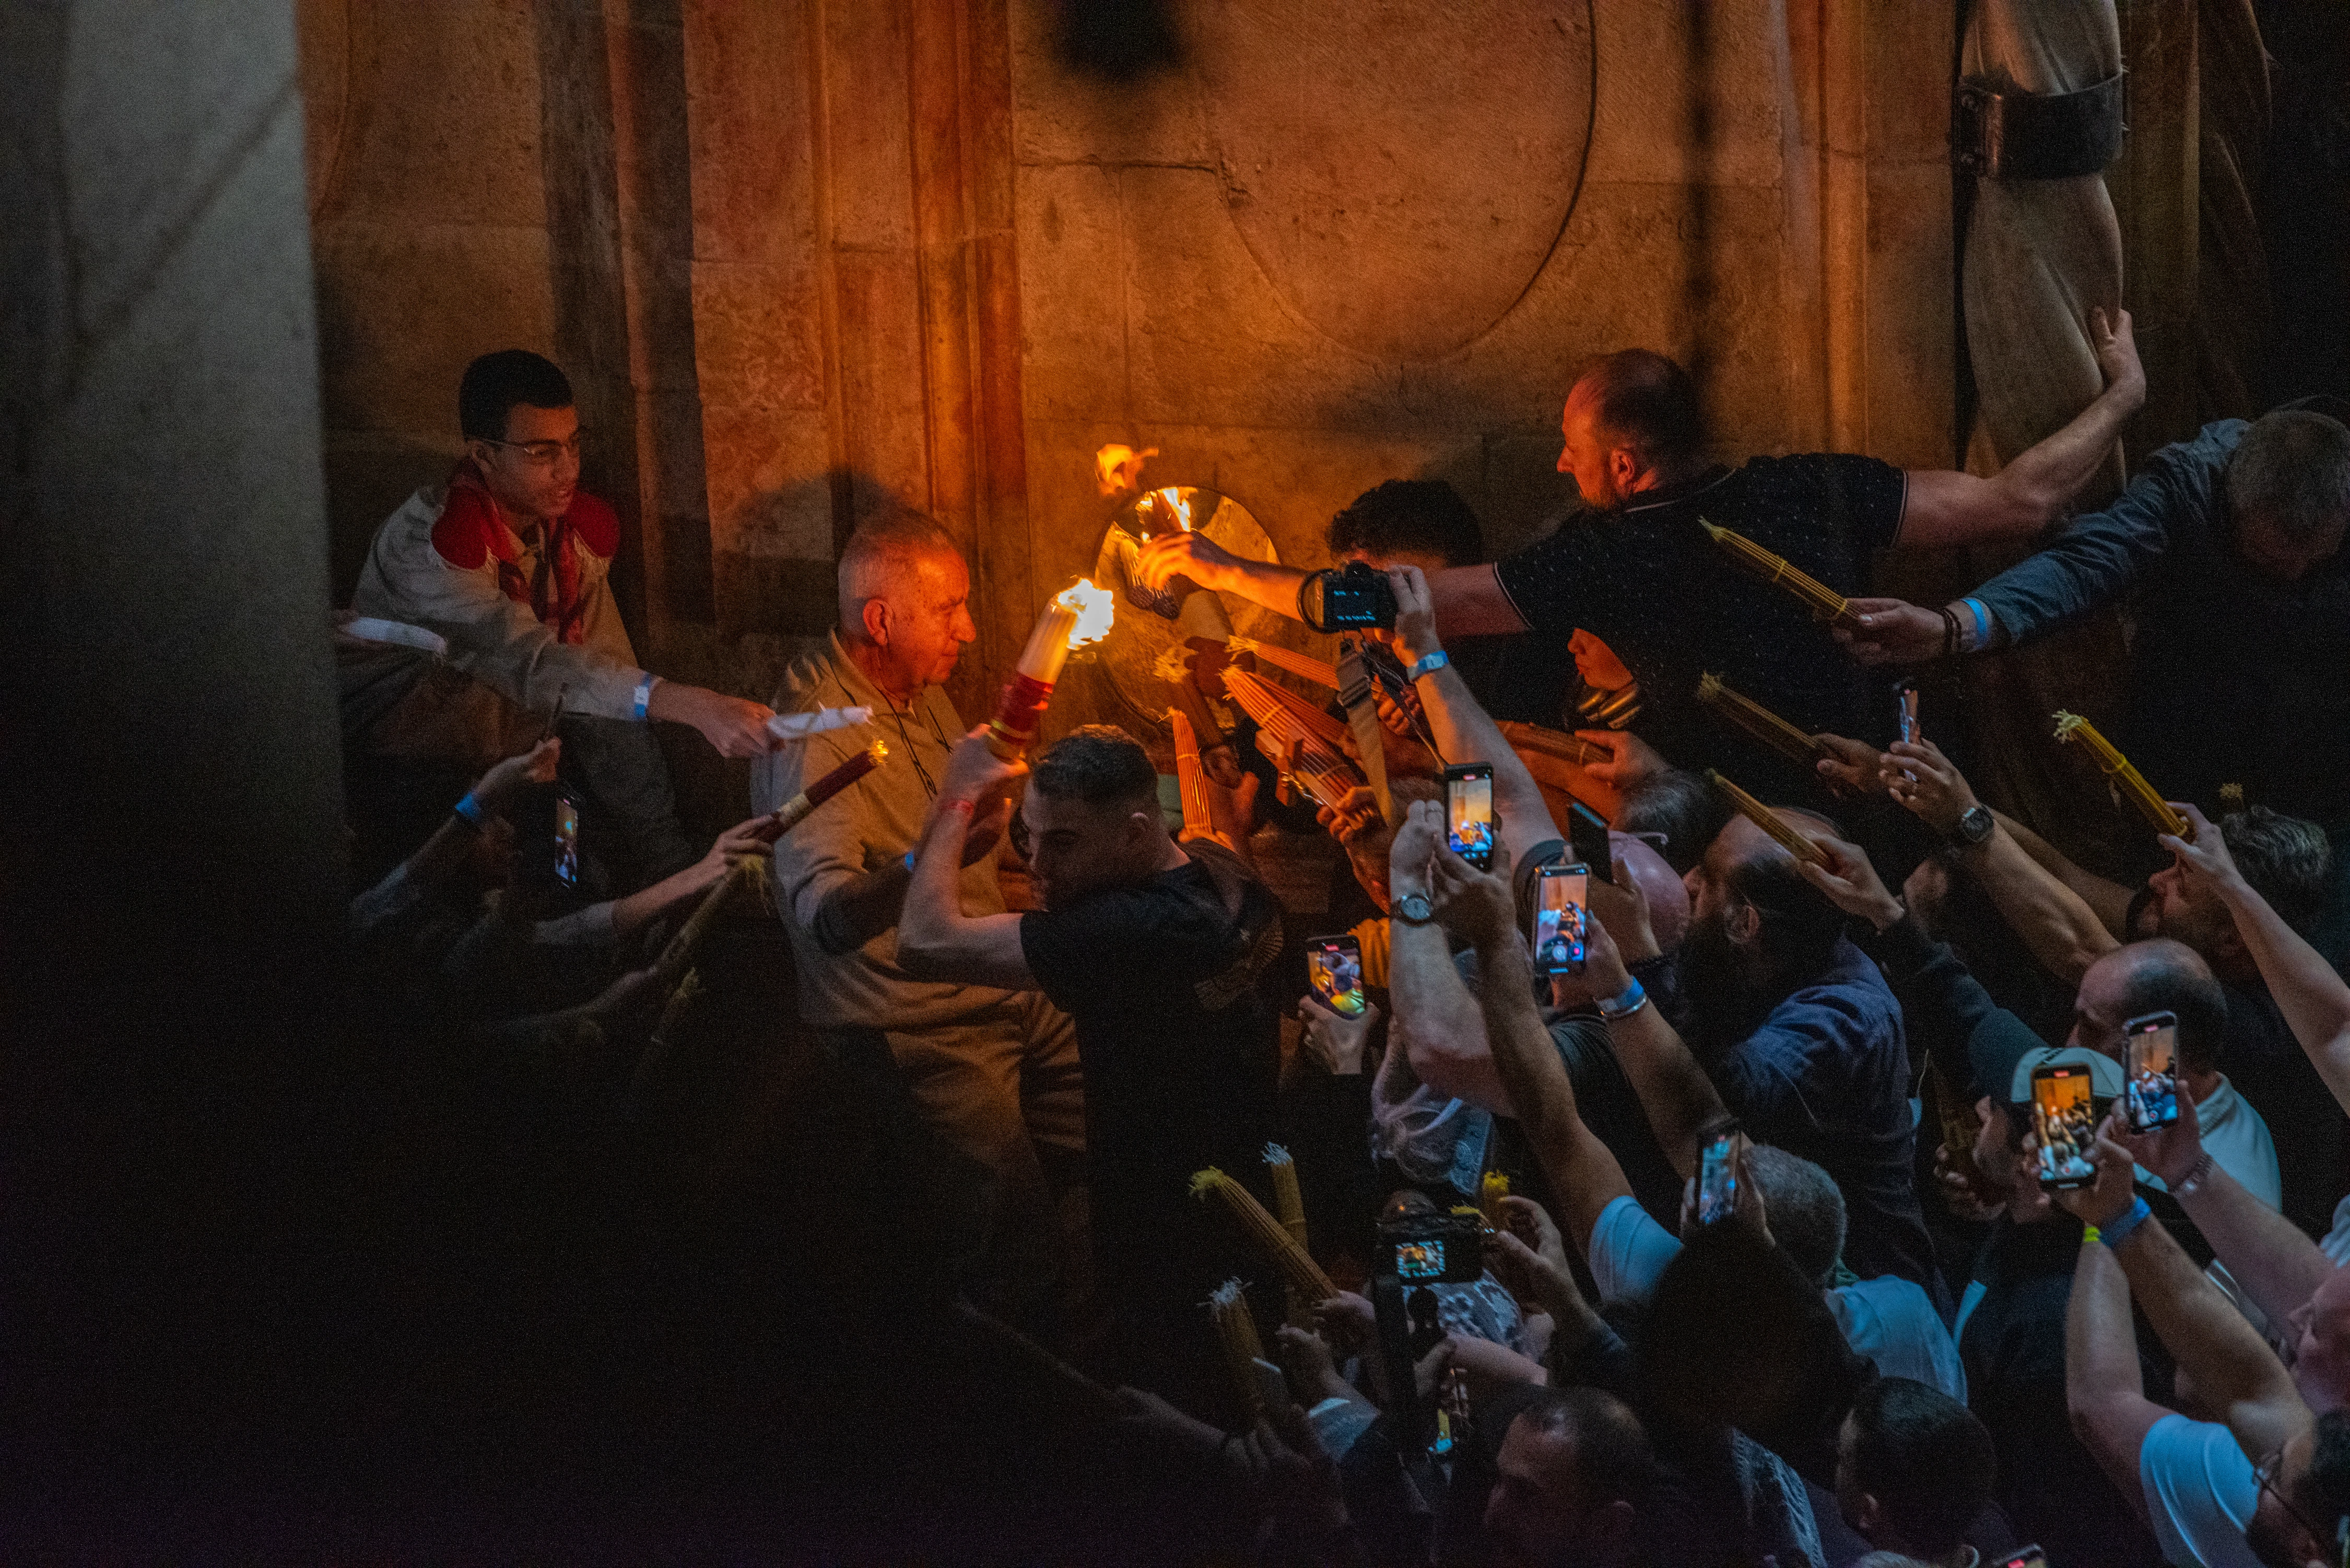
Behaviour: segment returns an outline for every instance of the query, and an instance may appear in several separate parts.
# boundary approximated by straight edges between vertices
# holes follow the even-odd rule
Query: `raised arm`
[[[2189,878],[2206,878],[2230,910],[2237,930],[2287,1023],[2340,1105],[2350,1109],[2350,984],[2252,888],[2237,868],[2220,832],[2191,804],[2173,803],[2193,826],[2192,845],[2165,834],[2160,839]]]
[[[1389,987],[1410,1070],[1420,1081],[1443,1094],[1499,1115],[1515,1115],[1490,1048],[1483,1014],[1455,965],[1444,928],[1431,919],[1417,920],[1391,913]],[[1411,805],[1390,846],[1390,910],[1411,896],[1432,898],[1431,857],[1441,833],[1442,806],[1433,801]]]
[[[2129,312],[2117,309],[2110,323],[2101,306],[2091,308],[2088,335],[2107,383],[2103,392],[2069,423],[2017,456],[1997,473],[1986,478],[1951,471],[1912,470],[1898,544],[1908,547],[1933,548],[2026,537],[2049,524],[2110,458],[2126,422],[2144,404],[2147,381],[2135,348]]]
[[[1961,848],[1959,859],[2039,963],[2067,983],[2076,983],[2091,964],[2120,944],[2092,907],[2034,858],[1997,822],[1982,843]],[[1889,794],[1946,838],[1955,834],[1961,817],[1978,803],[1960,771],[1931,742],[1921,743],[1898,742],[1887,752],[1884,775]]]
[[[978,805],[1024,771],[1024,763],[1001,762],[986,748],[984,726],[972,730],[952,753],[921,841],[899,928],[898,955],[900,967],[916,978],[1027,990],[1036,986],[1021,943],[1019,914],[970,917],[962,910],[960,883],[965,846]]]
[[[2110,1248],[2128,1280],[2130,1292],[2203,1403],[2217,1409],[2247,1454],[2266,1454],[2277,1449],[2309,1419],[2291,1376],[2247,1320],[2159,1224],[2147,1220],[2144,1201],[2133,1189],[2133,1157],[2110,1136],[2120,1127],[2121,1112],[2116,1106],[2099,1131],[2094,1155],[2097,1174],[2093,1186],[2059,1192],[2056,1200],[2102,1232],[2113,1233]]]
[[[1197,533],[1186,532],[1156,536],[1142,546],[1137,571],[1145,586],[1156,590],[1179,575],[1211,589],[1232,594],[1289,618],[1301,618],[1298,597],[1308,573],[1299,568],[1240,557]],[[1440,632],[1445,636],[1515,634],[1527,626],[1505,594],[1491,564],[1444,569],[1430,582]]]
[[[2112,1251],[2100,1245],[2086,1242],[2080,1248],[2066,1317],[2064,1365],[2067,1407],[2074,1430],[2121,1496],[2128,1500],[2140,1519],[2147,1515],[2139,1475],[2139,1457],[2147,1431],[2168,1412],[2145,1396],[2132,1315],[2128,1280]]]
[[[1605,1014],[1617,1058],[1641,1105],[1659,1147],[1680,1176],[1693,1176],[1702,1137],[1730,1118],[1718,1091],[1674,1028],[1643,992],[1624,1011]],[[1632,980],[1611,929],[1595,909],[1587,920],[1585,986],[1595,1000],[1612,1007],[1632,992]]]

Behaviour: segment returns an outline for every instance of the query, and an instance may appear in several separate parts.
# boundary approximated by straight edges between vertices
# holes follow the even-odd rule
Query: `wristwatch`
[[[1954,843],[1966,847],[1979,846],[1989,839],[1995,828],[1995,820],[1990,808],[1979,803],[1966,809],[1958,819],[1950,836]]]
[[[1390,908],[1391,918],[1398,919],[1408,925],[1419,926],[1430,924],[1433,917],[1433,904],[1426,893],[1413,890],[1397,897]]]

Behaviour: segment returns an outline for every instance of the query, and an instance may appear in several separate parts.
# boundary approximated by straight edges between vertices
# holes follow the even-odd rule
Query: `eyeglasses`
[[[2282,1467],[2283,1451],[2282,1445],[2255,1469],[2256,1488],[2272,1495],[2293,1519],[2321,1546],[2327,1541],[2328,1532],[2318,1529],[2293,1503],[2275,1482]],[[2333,1535],[2337,1553],[2336,1562],[2350,1568],[2350,1516],[2338,1521]]]
[[[494,445],[511,448],[523,453],[526,461],[536,466],[551,468],[562,455],[578,456],[586,432],[584,429],[577,430],[567,440],[517,442],[493,438],[478,438]]]

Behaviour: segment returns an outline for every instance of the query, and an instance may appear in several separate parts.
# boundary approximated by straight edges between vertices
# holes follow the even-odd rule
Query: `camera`
[[[1399,608],[1392,587],[1385,574],[1358,560],[1341,569],[1327,569],[1309,575],[1300,587],[1299,605],[1301,618],[1315,630],[1326,633],[1372,628],[1393,629]]]
[[[1421,1214],[1380,1223],[1378,1229],[1380,1250],[1378,1272],[1393,1276],[1406,1291],[1423,1285],[1475,1282],[1484,1272],[1482,1220],[1473,1213]]]

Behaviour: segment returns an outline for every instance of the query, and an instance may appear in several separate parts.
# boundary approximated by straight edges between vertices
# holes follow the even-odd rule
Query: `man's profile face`
[[[1034,890],[1045,909],[1065,908],[1089,892],[1127,885],[1135,880],[1137,849],[1147,824],[1137,824],[1133,815],[1109,805],[1095,805],[1076,798],[1053,799],[1033,787],[1027,790],[1020,809],[1029,842],[1030,873]]]
[[[1518,1419],[1510,1426],[1496,1462],[1496,1479],[1489,1497],[1483,1523],[1498,1561],[1509,1568],[1567,1568],[1582,1560],[1577,1551],[1586,1512],[1572,1439],[1563,1433],[1540,1431],[1528,1420]]]
[[[2076,994],[2074,1025],[2066,1044],[2089,1049],[2119,1062],[2125,1059],[2123,1033],[2127,1015],[2122,990],[2130,962],[2118,952],[2096,961],[2084,974]]]
[[[2147,929],[2132,934],[2167,937],[2186,944],[2210,964],[2219,961],[2223,935],[2233,931],[2233,919],[2223,903],[2208,888],[2188,880],[2175,862],[2149,876],[2147,886],[2150,896],[2146,911],[2138,917]]]
[[[2323,1281],[2307,1303],[2288,1316],[2288,1330],[2296,1336],[2293,1378],[2303,1400],[2314,1413],[2321,1414],[2350,1403],[2350,1271],[2337,1270]]]
[[[1558,472],[1572,475],[1586,505],[1598,510],[1620,506],[1626,496],[1616,482],[1608,462],[1609,448],[1597,424],[1597,400],[1587,393],[1586,383],[1578,382],[1570,391],[1562,417],[1562,451],[1556,465]]]
[[[952,673],[963,646],[976,639],[976,629],[969,610],[970,576],[961,556],[941,550],[921,553],[908,581],[893,586],[887,597],[889,613],[889,655],[909,684],[914,687],[943,683]]]
[[[2350,515],[2340,519],[2313,540],[2297,542],[2259,513],[2230,513],[2230,533],[2238,554],[2261,575],[2284,582],[2297,581],[2341,550]]]
[[[577,492],[579,475],[579,419],[576,407],[547,409],[519,402],[509,410],[503,443],[472,441],[467,447],[492,495],[504,509],[525,523],[561,518],[569,510]]]

